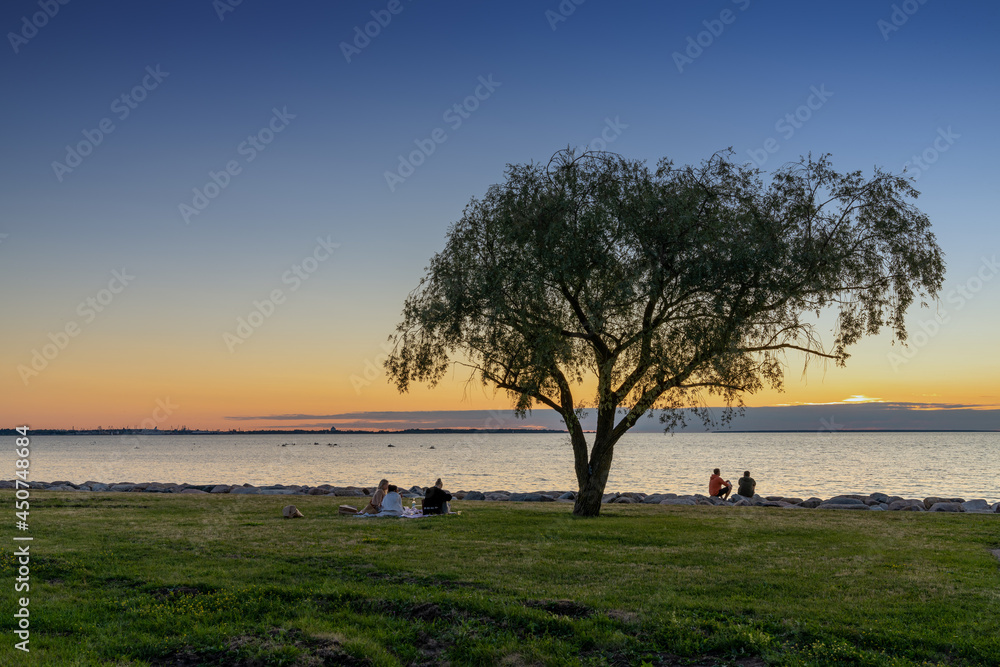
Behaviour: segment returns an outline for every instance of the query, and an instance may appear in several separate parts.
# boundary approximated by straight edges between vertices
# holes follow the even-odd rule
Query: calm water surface
[[[569,436],[557,434],[465,435],[324,435],[79,436],[33,436],[30,479],[39,481],[168,482],[199,484],[216,483],[373,485],[382,476],[399,485],[427,485],[440,475],[450,490],[576,490]],[[607,491],[705,493],[711,468],[720,467],[725,477],[733,481],[749,468],[762,495],[820,496],[878,491],[911,498],[933,495],[1000,500],[1000,433],[686,433],[674,435],[640,434],[625,436],[617,446]],[[0,479],[13,479],[14,441],[12,436],[0,455]]]

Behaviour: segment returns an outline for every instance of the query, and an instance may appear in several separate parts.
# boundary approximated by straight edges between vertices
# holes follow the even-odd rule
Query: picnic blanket
[[[421,508],[404,508],[403,513],[399,514],[395,512],[381,512],[377,514],[356,514],[351,516],[358,518],[385,518],[389,517],[393,518],[414,519],[423,518],[433,516],[444,516],[444,514],[438,515],[423,515]],[[457,514],[457,512],[448,512],[452,515]]]

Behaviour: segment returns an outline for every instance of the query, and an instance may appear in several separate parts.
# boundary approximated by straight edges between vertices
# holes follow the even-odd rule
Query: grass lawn
[[[13,516],[0,543],[0,565],[6,590],[1,665],[815,665],[1000,665],[1000,563],[989,551],[1000,548],[1000,516],[707,507],[606,505],[601,519],[573,519],[570,504],[455,502],[462,515],[414,520],[338,517],[337,504],[355,500],[318,497],[31,492],[31,592],[14,594]],[[30,596],[31,655],[14,649],[14,600]],[[285,521],[280,508],[294,503],[306,518]],[[13,491],[0,493],[13,515]]]

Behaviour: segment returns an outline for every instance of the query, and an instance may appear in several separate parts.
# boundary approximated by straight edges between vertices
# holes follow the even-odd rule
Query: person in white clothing
[[[387,492],[382,502],[381,510],[377,516],[402,516],[403,512],[402,496],[398,493],[398,486],[389,484]]]

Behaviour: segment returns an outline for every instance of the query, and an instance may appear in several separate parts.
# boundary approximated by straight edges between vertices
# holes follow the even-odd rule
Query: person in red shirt
[[[723,499],[727,499],[732,489],[732,485],[729,480],[723,480],[720,475],[720,469],[715,467],[709,481],[709,495],[715,497],[719,497]]]

